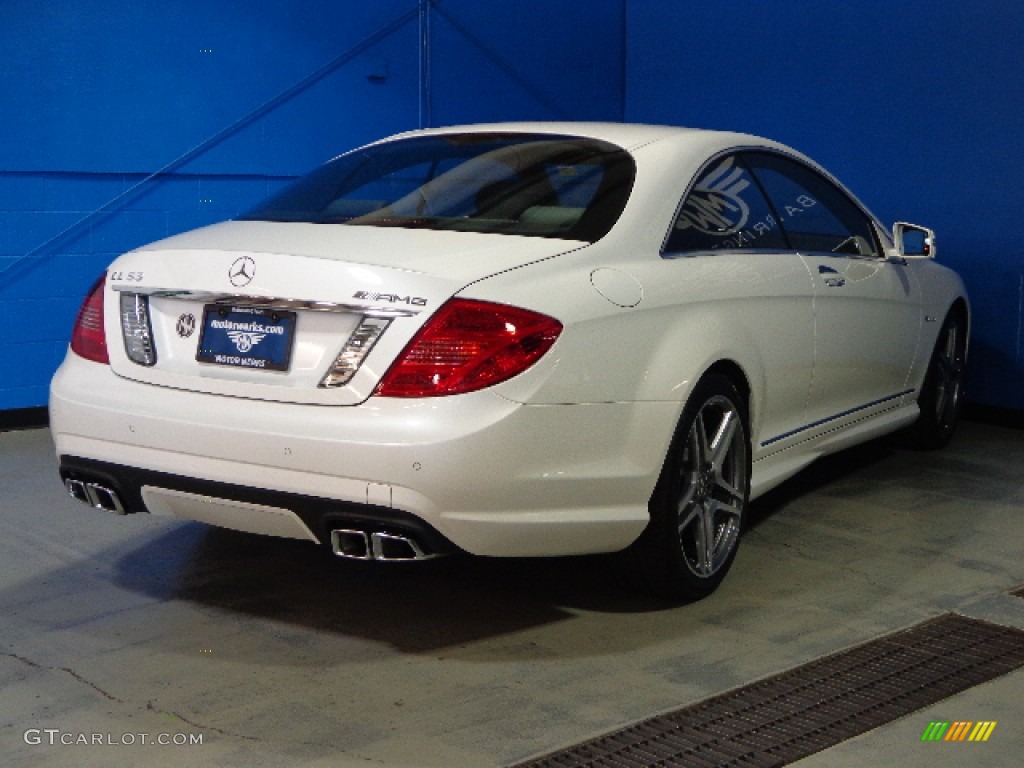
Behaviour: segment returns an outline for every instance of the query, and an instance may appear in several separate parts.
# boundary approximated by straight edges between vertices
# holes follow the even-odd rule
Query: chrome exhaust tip
[[[373,560],[373,555],[370,545],[368,534],[363,531],[344,529],[336,529],[331,531],[331,547],[334,554],[348,559],[365,560]]]
[[[413,539],[408,537],[377,532],[370,535],[372,552],[375,560],[384,561],[400,561],[432,559],[438,555],[428,553]]]
[[[126,511],[116,491],[100,484],[70,478],[65,481],[65,487],[70,497],[94,508],[119,514],[124,515]]]
[[[85,489],[85,483],[81,481],[68,478],[65,482],[65,487],[70,497],[82,503],[91,504]]]
[[[420,544],[410,537],[380,532],[371,532],[349,529],[333,529],[331,533],[331,549],[335,555],[349,559],[368,561],[373,560],[392,562],[432,559],[440,555],[427,552]]]

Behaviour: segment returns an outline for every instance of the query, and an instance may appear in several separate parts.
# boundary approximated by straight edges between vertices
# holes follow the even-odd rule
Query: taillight
[[[126,354],[135,363],[145,366],[153,366],[156,362],[156,351],[154,346],[150,318],[148,297],[129,293],[120,293],[120,314]]]
[[[506,380],[523,372],[544,355],[560,334],[563,325],[554,318],[527,310],[506,305],[465,299],[453,299],[440,308],[413,338],[379,383],[375,394],[393,397],[422,397],[459,394],[478,390]]]
[[[91,288],[79,310],[72,334],[71,349],[82,358],[109,365],[109,358],[106,343],[104,321],[104,289],[106,278],[105,272]]]

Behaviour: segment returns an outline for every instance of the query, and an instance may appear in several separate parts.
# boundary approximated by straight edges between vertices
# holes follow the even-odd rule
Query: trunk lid
[[[109,268],[105,300],[105,320],[111,366],[117,375],[151,384],[220,395],[309,404],[350,405],[363,402],[410,339],[436,309],[466,286],[483,278],[580,247],[576,241],[470,233],[297,223],[227,222],[169,238],[122,255]]]

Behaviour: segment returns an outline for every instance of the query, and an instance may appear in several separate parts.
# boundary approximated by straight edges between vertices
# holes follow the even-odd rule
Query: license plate
[[[200,362],[237,367],[277,371],[288,371],[294,335],[296,312],[216,305],[207,305],[204,309],[203,324],[196,359]]]

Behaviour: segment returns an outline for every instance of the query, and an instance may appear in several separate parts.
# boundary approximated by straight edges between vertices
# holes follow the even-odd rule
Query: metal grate
[[[774,768],[791,763],[974,686],[1024,666],[1024,631],[999,626],[957,615],[946,615],[718,696],[519,765],[514,768],[644,768],[684,766],[688,768]]]

